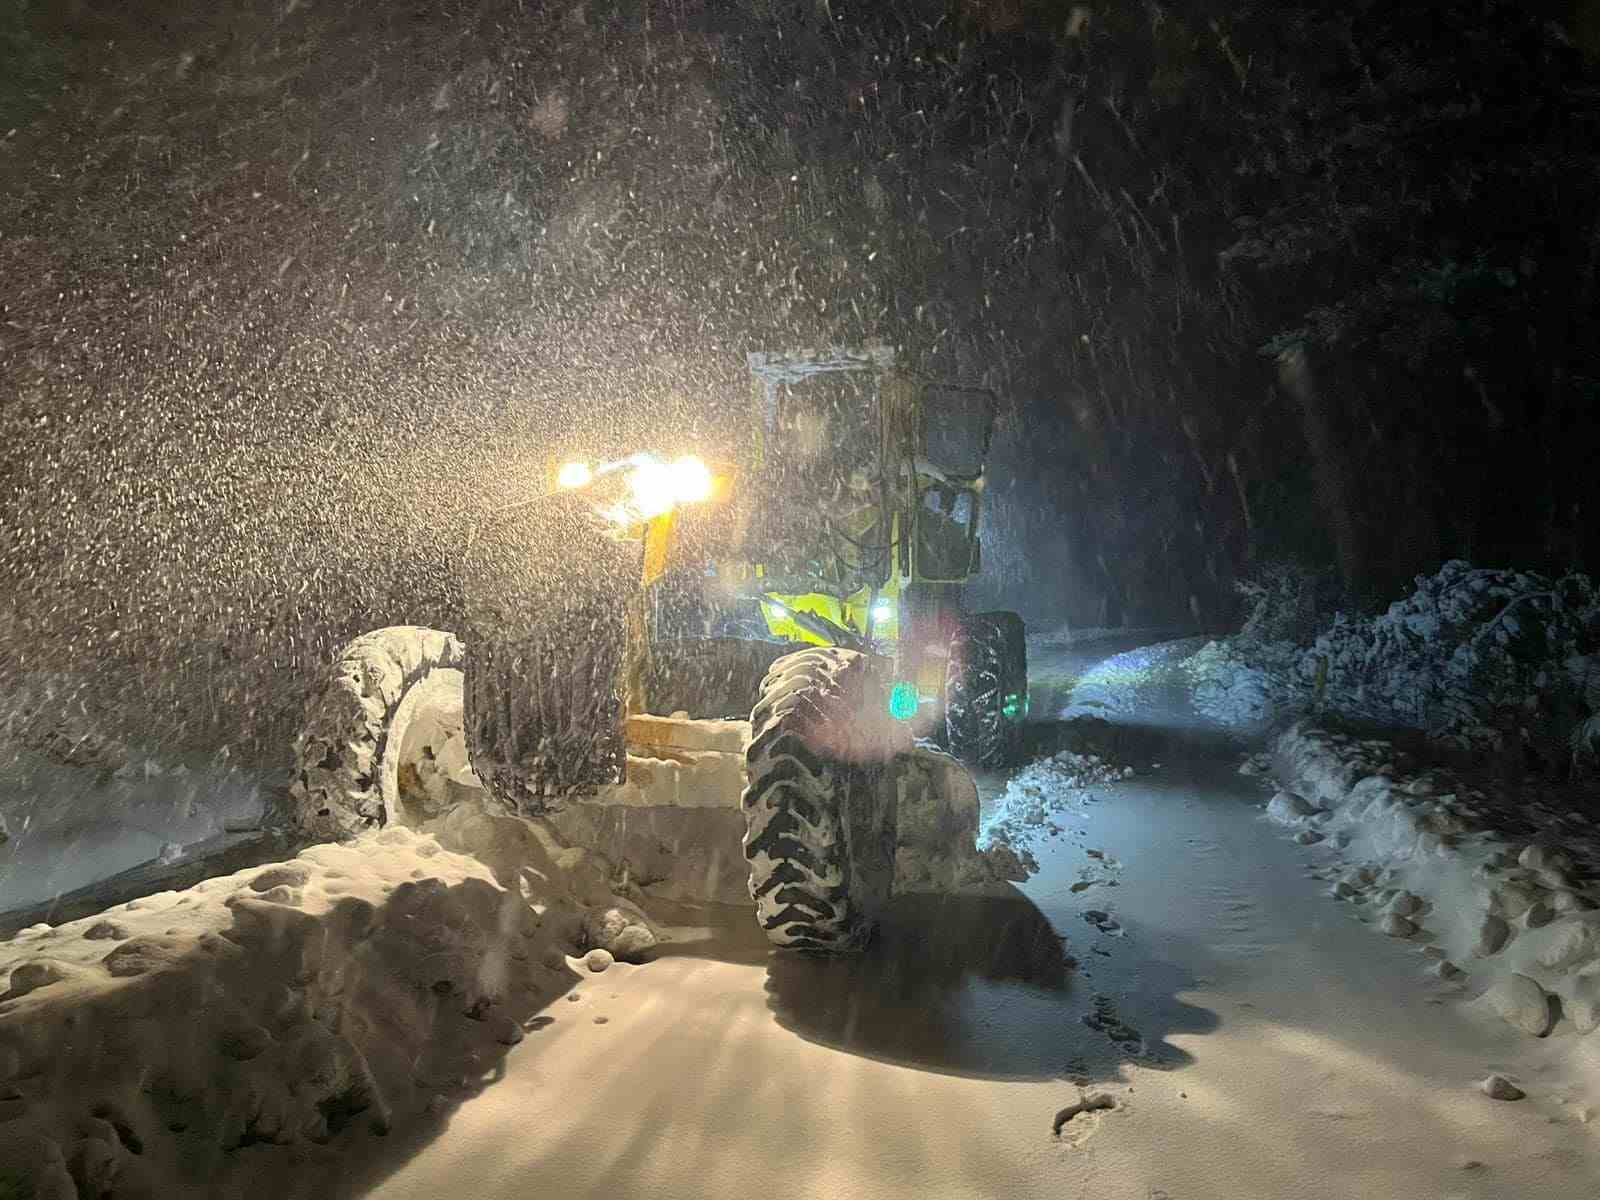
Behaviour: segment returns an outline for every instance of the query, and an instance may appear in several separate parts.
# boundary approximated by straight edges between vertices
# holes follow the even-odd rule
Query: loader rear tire
[[[965,763],[987,767],[1005,766],[1015,759],[1019,748],[1021,720],[1027,697],[1027,667],[1024,623],[1015,612],[992,612],[965,617],[951,642],[947,668],[945,700],[947,745],[950,753]]]
[[[459,698],[465,653],[461,642],[452,633],[416,626],[396,626],[375,630],[357,638],[344,647],[323,689],[312,699],[304,726],[293,747],[293,774],[289,791],[291,821],[304,834],[319,841],[344,840],[394,819],[394,779],[385,787],[386,768],[391,775],[398,768],[390,749],[399,745],[424,689]]]
[[[889,898],[894,882],[896,835],[894,798],[880,782],[892,756],[895,734],[887,716],[886,695],[877,660],[852,651],[827,647],[804,650],[777,660],[766,675],[752,718],[752,736],[746,756],[747,784],[741,801],[746,820],[744,852],[750,865],[749,888],[762,927],[774,945],[811,951],[846,952],[860,949],[869,940],[875,916]]]

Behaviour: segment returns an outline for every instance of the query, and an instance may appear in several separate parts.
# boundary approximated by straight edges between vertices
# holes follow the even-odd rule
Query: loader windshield
[[[798,384],[779,385],[778,424],[783,450],[792,464],[815,476],[838,477],[842,481],[860,474],[875,475],[879,448],[875,394],[867,381],[859,377],[837,375],[814,378]]]

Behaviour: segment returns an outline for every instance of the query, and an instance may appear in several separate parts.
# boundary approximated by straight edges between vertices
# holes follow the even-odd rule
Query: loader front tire
[[[749,887],[763,929],[774,945],[811,951],[846,952],[859,949],[869,940],[875,916],[888,899],[894,882],[896,834],[894,797],[881,781],[893,754],[895,731],[888,719],[886,693],[876,660],[854,651],[825,647],[806,650],[777,659],[765,677],[752,717],[752,736],[746,756],[747,784],[741,801],[747,824],[743,850],[750,866]]]

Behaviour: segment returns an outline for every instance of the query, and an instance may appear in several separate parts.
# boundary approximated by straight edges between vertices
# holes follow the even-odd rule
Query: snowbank
[[[1442,979],[1458,981],[1486,1008],[1533,1035],[1544,1036],[1559,1028],[1585,1035],[1600,1026],[1600,910],[1600,831],[1588,819],[1484,791],[1443,770],[1421,767],[1382,739],[1363,739],[1300,722],[1276,738],[1272,751],[1275,774],[1283,789],[1267,804],[1268,817],[1297,831],[1297,841],[1331,850],[1328,878],[1335,894],[1390,936],[1414,941],[1435,961],[1434,970]]]
[[[1311,696],[1294,683],[1300,648],[1288,643],[1271,643],[1246,646],[1234,639],[1208,642],[1183,664],[1190,681],[1193,704],[1199,713],[1222,727],[1246,733],[1259,733],[1283,714],[1309,708]]]
[[[1301,657],[1296,669],[1302,684],[1320,692],[1322,702],[1340,712],[1410,726],[1467,747],[1499,748],[1510,737],[1552,761],[1564,758],[1566,744],[1581,717],[1586,677],[1600,671],[1600,662],[1590,657],[1600,646],[1600,596],[1588,576],[1570,575],[1556,581],[1534,573],[1476,568],[1453,560],[1432,577],[1417,577],[1417,590],[1371,621],[1336,621]]]
[[[638,912],[608,896],[602,872],[585,854],[532,831],[515,840],[492,820],[467,813],[444,832],[458,841],[495,840],[499,857],[490,865],[444,848],[439,840],[395,826],[345,845],[314,846],[288,862],[210,880],[184,892],[154,895],[60,927],[35,926],[0,946],[0,978],[10,982],[0,1001],[0,1193],[56,1197],[286,1194],[289,1179],[332,1168],[353,1141],[446,1108],[477,1088],[540,1008],[577,978],[568,956],[600,946],[627,958],[655,942]]]
[[[1549,766],[1562,765],[1593,727],[1600,696],[1600,593],[1588,577],[1574,574],[1556,580],[1531,572],[1477,568],[1459,560],[1446,563],[1434,576],[1417,576],[1415,590],[1379,616],[1359,620],[1340,615],[1309,645],[1245,636],[1208,646],[1190,661],[1198,708],[1220,723],[1248,727],[1312,710],[1420,731],[1465,749],[1496,750],[1519,745]]]

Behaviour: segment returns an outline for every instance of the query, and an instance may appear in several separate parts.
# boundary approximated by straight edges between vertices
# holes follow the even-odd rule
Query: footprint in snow
[[[1078,1101],[1058,1111],[1054,1119],[1052,1131],[1054,1136],[1060,1137],[1064,1126],[1082,1114],[1091,1112],[1114,1109],[1117,1102],[1106,1092],[1097,1092],[1085,1096]]]

